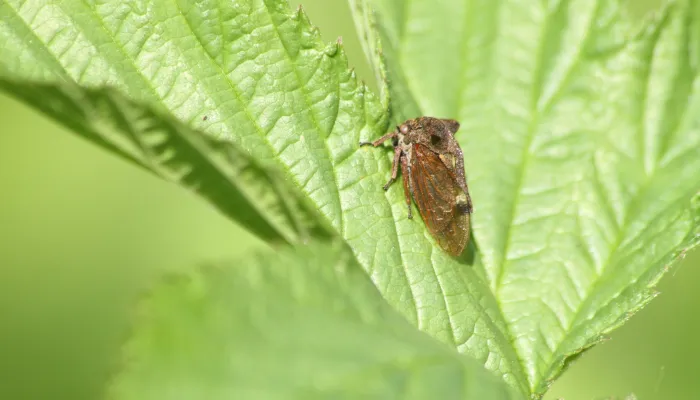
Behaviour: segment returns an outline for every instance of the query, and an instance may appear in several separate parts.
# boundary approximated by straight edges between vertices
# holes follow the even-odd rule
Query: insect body
[[[379,146],[387,140],[392,139],[394,154],[391,177],[384,187],[385,191],[397,179],[399,165],[402,171],[404,191],[408,209],[408,218],[412,219],[411,198],[415,201],[422,218],[439,245],[450,254],[456,256],[462,253],[469,239],[470,215],[473,210],[464,171],[463,153],[454,135],[459,128],[459,123],[454,120],[425,117],[405,121],[393,131],[372,142],[363,142],[359,145]]]

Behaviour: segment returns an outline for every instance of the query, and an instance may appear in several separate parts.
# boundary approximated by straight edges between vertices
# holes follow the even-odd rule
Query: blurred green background
[[[41,115],[4,95],[0,95],[0,374],[0,399],[97,399],[111,368],[118,362],[118,346],[127,333],[131,307],[135,299],[163,272],[186,268],[203,261],[233,256],[265,245],[223,217],[193,194],[160,180],[92,146]],[[700,327],[699,252],[695,251],[671,271],[659,286],[662,295],[615,333],[610,341],[587,352],[552,388],[547,399],[585,400],[634,393],[641,399],[698,399],[700,391],[700,342],[696,335]],[[357,40],[345,0],[313,0],[302,2],[327,41],[343,36],[350,62],[367,81],[374,84]],[[657,0],[631,2],[633,12],[643,15]]]

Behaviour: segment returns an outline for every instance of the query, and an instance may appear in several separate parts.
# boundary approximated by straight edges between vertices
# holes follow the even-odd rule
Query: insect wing
[[[410,176],[413,198],[416,203],[424,222],[441,247],[450,254],[456,256],[461,254],[469,238],[469,229],[470,217],[460,199],[465,199],[466,195],[459,186],[446,166],[438,155],[423,145],[415,144],[413,147]]]

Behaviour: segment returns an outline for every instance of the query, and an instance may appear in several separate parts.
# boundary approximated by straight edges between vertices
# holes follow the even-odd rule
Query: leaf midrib
[[[506,233],[500,266],[492,287],[494,297],[497,299],[502,317],[506,322],[506,329],[521,367],[527,378],[531,392],[536,393],[541,385],[542,372],[536,367],[534,381],[530,381],[520,349],[516,344],[510,323],[505,317],[501,303],[500,291],[508,259],[508,252],[511,242],[517,207],[521,194],[525,175],[532,153],[531,148],[539,121],[540,116],[547,112],[556,101],[562,93],[563,89],[572,77],[574,72],[582,60],[583,51],[589,42],[591,35],[591,28],[600,10],[600,1],[596,1],[595,9],[591,14],[587,30],[562,79],[558,81],[551,95],[541,104],[542,96],[542,76],[545,72],[543,67],[545,54],[544,53],[545,40],[540,40],[537,55],[537,62],[534,69],[535,73],[533,89],[531,96],[530,122],[528,126],[527,135],[523,148],[519,172],[514,191],[514,196],[509,208],[510,212],[509,223]],[[584,299],[588,297],[594,291],[598,281],[596,280],[596,284],[592,285],[587,295],[580,300],[577,309],[572,315],[571,322],[564,330],[567,334],[558,342],[556,349],[548,354],[547,369],[551,370],[553,366],[552,361],[568,338],[577,317],[585,303]],[[551,16],[549,8],[541,28],[540,37],[547,33]],[[616,242],[618,246],[621,240],[619,236]],[[597,279],[601,276],[597,275]]]
[[[518,389],[521,390],[530,386],[529,380],[521,357],[517,348],[512,341],[512,334],[508,323],[501,307],[496,307],[499,316],[504,325],[504,332],[489,320],[490,324],[493,328],[494,333],[499,333],[504,335],[504,339],[510,343],[510,348],[518,363],[518,370],[511,370],[511,373],[516,374],[517,380],[521,385]],[[450,327],[454,327],[445,299],[444,290],[442,290],[442,285],[435,270],[435,266],[431,259],[431,266],[438,282],[442,293],[442,299],[445,305],[445,309],[448,315]],[[496,304],[499,304],[498,297],[496,297],[496,291],[492,291],[491,294],[494,299]],[[450,332],[453,343],[456,344],[454,333],[454,328]],[[397,55],[400,54],[403,46],[399,46],[395,48]],[[399,35],[399,42],[403,44],[404,38],[404,34]],[[415,93],[415,89],[409,86],[409,93]],[[405,26],[408,22],[403,20],[400,26]],[[394,224],[395,228],[398,234],[398,227]],[[476,305],[479,305],[479,302],[472,302]],[[405,11],[401,17],[405,17]],[[404,71],[400,68],[399,72]],[[522,391],[521,394],[526,395]],[[506,357],[505,353],[503,356]]]
[[[621,246],[627,237],[630,225],[634,220],[632,212],[640,197],[646,193],[659,168],[655,168],[651,171],[645,171],[644,180],[640,182],[635,193],[629,200],[625,208],[626,212],[620,225],[618,225],[616,235],[607,258],[601,265],[599,269],[594,269],[595,274],[591,285],[587,288],[586,293],[580,300],[577,307],[571,314],[570,322],[564,329],[565,334],[559,341],[556,348],[550,352],[546,363],[547,367],[534,383],[532,389],[541,392],[547,388],[546,382],[556,377],[556,366],[553,362],[556,357],[560,356],[566,359],[566,354],[559,354],[570,340],[573,331],[587,321],[593,320],[597,316],[597,312],[584,321],[579,320],[581,313],[591,296],[598,288],[605,271],[609,269],[612,262],[619,253]],[[646,132],[643,122],[645,120],[648,89],[651,83],[649,79],[652,72],[652,65],[646,69],[644,79],[645,83],[643,92],[639,99],[642,109],[637,128],[637,134],[640,138],[640,144],[643,150],[647,148],[645,144]],[[660,33],[665,25],[666,19],[658,24],[652,37],[654,42],[650,47],[649,53],[653,53],[658,43]],[[590,36],[591,26],[590,26],[579,50],[585,48]],[[600,8],[600,2],[599,0],[591,21],[595,21]],[[545,110],[556,100],[557,96],[553,96],[546,104]],[[595,338],[586,337],[588,342],[582,347],[584,348],[591,344],[591,340],[595,341]],[[607,304],[599,308],[598,312],[609,305],[615,299],[611,299]],[[569,71],[573,71],[576,63],[573,63]],[[647,158],[643,153],[639,158],[643,160]],[[579,63],[581,51],[577,53]],[[554,93],[559,94],[562,86]],[[653,267],[654,263],[652,264],[646,271]],[[567,73],[566,78],[572,74]],[[565,78],[562,82],[568,82]]]

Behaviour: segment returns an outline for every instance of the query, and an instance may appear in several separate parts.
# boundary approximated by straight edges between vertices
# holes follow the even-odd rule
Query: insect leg
[[[388,190],[389,186],[396,180],[398,172],[398,168],[401,158],[402,151],[400,147],[395,147],[394,150],[394,155],[392,167],[392,172],[391,176],[389,180],[383,187],[384,191]]]
[[[401,164],[403,179],[403,183],[405,199],[407,204],[408,212],[408,219],[412,219],[412,214],[411,201],[413,192],[412,187],[410,180],[411,175],[410,174],[410,168],[407,163],[404,157]]]
[[[387,140],[396,137],[398,133],[397,131],[393,131],[389,133],[372,142],[360,142],[360,146],[372,145],[372,146],[376,147],[380,145]]]

